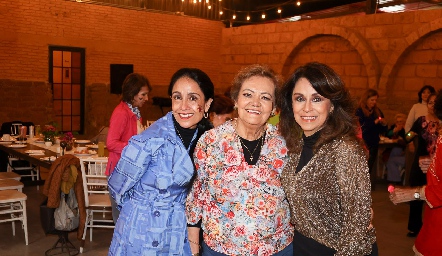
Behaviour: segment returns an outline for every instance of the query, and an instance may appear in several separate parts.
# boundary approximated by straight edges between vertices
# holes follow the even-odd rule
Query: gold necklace
[[[263,144],[263,136],[262,136],[257,140],[259,140],[252,153],[243,141],[244,139],[240,137],[239,137],[241,145],[247,150],[250,155],[250,162],[253,162],[254,156],[254,154],[257,149],[260,145],[261,142],[261,148]]]

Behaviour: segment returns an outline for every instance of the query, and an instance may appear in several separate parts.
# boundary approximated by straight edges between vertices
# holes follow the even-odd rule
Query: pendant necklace
[[[245,148],[250,155],[250,161],[253,162],[254,156],[255,151],[256,153],[257,148],[261,148],[263,144],[263,136],[262,136],[257,140],[259,140],[257,144],[253,150],[252,153],[249,149],[245,144],[243,141],[244,140],[241,136],[240,139],[240,141],[241,145]],[[261,142],[261,146],[260,144]]]

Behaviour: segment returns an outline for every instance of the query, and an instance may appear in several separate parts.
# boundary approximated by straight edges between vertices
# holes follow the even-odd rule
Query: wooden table
[[[19,158],[27,161],[34,165],[49,169],[50,169],[52,162],[42,160],[39,158],[54,156],[56,156],[56,153],[43,147],[40,147],[32,144],[26,143],[26,147],[20,148],[14,148],[9,146],[11,145],[0,144],[0,150],[5,152],[11,155],[13,155]],[[27,150],[42,150],[46,154],[44,155],[40,155],[32,156],[24,152]]]

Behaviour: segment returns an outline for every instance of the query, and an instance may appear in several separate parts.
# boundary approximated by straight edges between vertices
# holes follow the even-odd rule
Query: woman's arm
[[[128,141],[122,140],[123,136],[122,135],[132,131],[128,131],[128,124],[131,120],[130,116],[124,111],[120,109],[116,109],[111,116],[109,128],[108,132],[106,145],[109,151],[116,153],[121,153],[124,147],[127,145]]]
[[[114,198],[118,205],[122,205],[130,196],[132,187],[136,184],[147,170],[147,166],[151,159],[150,147],[145,145],[149,142],[146,140],[136,140],[140,137],[130,139],[127,147],[123,150],[122,155],[116,167],[110,176],[108,182],[109,189],[112,196]]]
[[[200,228],[195,225],[196,224],[201,221],[202,217],[203,207],[207,200],[205,197],[206,193],[204,183],[204,181],[207,175],[205,174],[204,170],[206,158],[206,145],[205,140],[207,133],[205,133],[199,140],[195,148],[194,153],[194,161],[196,169],[196,176],[193,182],[192,188],[189,193],[187,197],[186,204],[186,210],[187,222],[194,225],[188,226],[189,241],[193,255],[194,254],[199,252],[201,243],[199,233],[200,235]]]
[[[338,150],[342,155],[337,155],[336,168],[338,183],[340,189],[342,214],[343,218],[341,230],[341,234],[338,241],[337,252],[335,255],[362,255],[369,254],[371,247],[371,242],[368,236],[371,217],[371,193],[369,171],[364,153],[355,146],[345,145],[340,146],[347,146],[348,150]]]

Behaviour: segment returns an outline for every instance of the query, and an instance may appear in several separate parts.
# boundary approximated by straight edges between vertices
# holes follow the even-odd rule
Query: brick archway
[[[304,31],[294,34],[294,39],[292,43],[293,47],[291,50],[283,54],[283,58],[285,61],[279,68],[280,74],[286,74],[290,71],[286,69],[289,65],[289,62],[302,46],[302,42],[312,37],[320,35],[333,35],[338,36],[348,41],[355,49],[360,55],[362,60],[365,67],[368,78],[368,82],[369,88],[377,88],[380,71],[378,60],[375,54],[364,38],[360,34],[353,31],[349,29],[337,26],[326,26],[322,27],[311,28],[307,33]]]
[[[379,89],[386,90],[387,85],[391,74],[394,68],[397,64],[398,59],[405,53],[408,48],[412,46],[422,38],[430,33],[438,30],[442,28],[442,17],[427,24],[423,25],[408,35],[396,49],[397,50],[393,51],[384,68],[380,77],[379,85]]]

